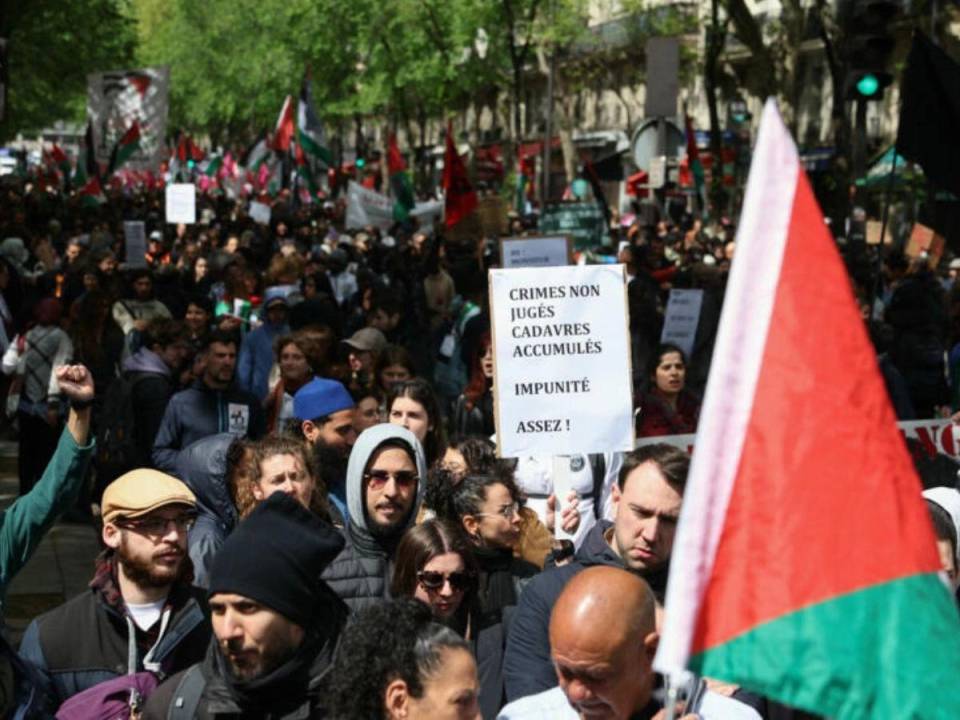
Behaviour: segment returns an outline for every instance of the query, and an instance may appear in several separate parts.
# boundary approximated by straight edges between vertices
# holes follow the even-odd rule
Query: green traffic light
[[[195,164],[194,160],[191,159],[187,161],[187,165],[189,169],[193,169],[195,165]]]
[[[879,88],[879,79],[873,74],[865,74],[857,81],[856,86],[858,93],[864,97],[871,97],[876,94]]]
[[[365,159],[361,158],[358,158],[355,164],[358,169],[362,169],[365,165]]]

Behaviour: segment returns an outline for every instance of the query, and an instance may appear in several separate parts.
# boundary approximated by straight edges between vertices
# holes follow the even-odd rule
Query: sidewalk
[[[17,643],[22,632],[34,617],[61,604],[84,590],[92,577],[94,560],[99,551],[99,541],[93,525],[60,522],[46,535],[29,562],[16,576],[8,589],[4,612],[8,635],[12,642]],[[4,509],[17,498],[18,482],[16,470],[17,443],[0,441],[0,509]]]

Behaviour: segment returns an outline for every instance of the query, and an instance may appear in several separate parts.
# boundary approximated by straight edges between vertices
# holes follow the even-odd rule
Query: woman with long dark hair
[[[465,637],[469,629],[468,610],[472,602],[477,573],[476,566],[470,545],[458,527],[446,521],[431,519],[421,524],[412,526],[402,537],[396,552],[390,590],[393,597],[412,597],[429,606],[436,620],[450,626]]]
[[[443,454],[446,448],[446,437],[438,401],[430,385],[423,379],[416,378],[393,385],[387,401],[387,421],[402,426],[413,432],[424,447],[428,466],[432,466]]]
[[[695,433],[699,418],[700,400],[685,389],[686,369],[686,356],[680,348],[671,344],[662,344],[657,349],[648,370],[650,388],[641,399],[637,428],[637,436],[644,437]]]
[[[478,566],[476,599],[471,610],[471,637],[478,663],[481,687],[480,705],[484,720],[493,720],[505,701],[502,665],[506,639],[504,615],[518,603],[523,587],[539,570],[535,565],[515,557],[514,551],[520,541],[522,497],[509,471],[502,465],[486,474],[469,474],[456,485],[451,482],[439,484],[437,516],[456,524],[464,530],[471,544]]]

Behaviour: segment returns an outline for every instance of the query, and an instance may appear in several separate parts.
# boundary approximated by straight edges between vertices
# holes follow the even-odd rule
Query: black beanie
[[[312,626],[320,596],[320,574],[345,546],[344,538],[337,530],[292,498],[282,492],[275,492],[240,523],[217,553],[210,572],[209,596],[219,593],[234,593],[256,601],[303,627]]]

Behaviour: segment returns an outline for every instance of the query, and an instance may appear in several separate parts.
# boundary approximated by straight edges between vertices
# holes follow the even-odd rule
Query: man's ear
[[[111,523],[107,523],[103,526],[102,533],[102,538],[104,543],[107,547],[115,550],[118,548],[121,542],[121,530]]]
[[[319,433],[319,430],[313,422],[309,420],[302,421],[301,429],[305,439],[310,443],[313,443]]]
[[[407,686],[404,680],[400,679],[395,679],[389,683],[385,691],[385,706],[390,720],[406,720],[408,713],[408,709],[409,695]]]
[[[652,663],[659,644],[659,633],[655,630],[644,637],[643,641],[644,651],[650,663]]]
[[[611,495],[610,495],[612,507],[615,515],[622,497],[621,491],[617,482],[613,482],[611,489]]]

